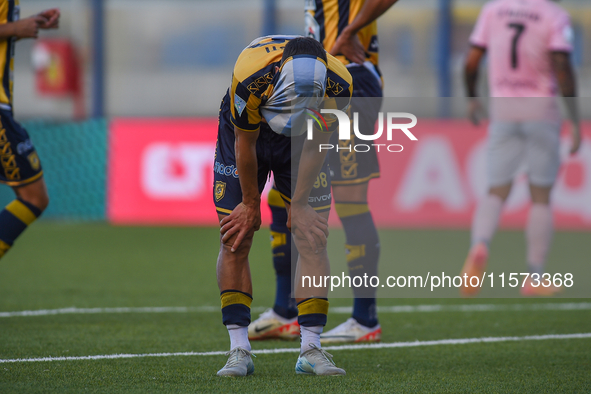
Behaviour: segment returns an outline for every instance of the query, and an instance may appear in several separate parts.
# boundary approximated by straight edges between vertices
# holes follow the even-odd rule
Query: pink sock
[[[553,234],[553,218],[552,211],[549,205],[543,204],[532,204],[530,209],[526,231],[527,247],[527,260],[529,267],[531,273],[543,274],[544,270],[544,266],[549,249]]]
[[[472,234],[471,238],[472,246],[480,243],[484,243],[488,246],[497,228],[502,211],[503,201],[499,196],[488,194],[479,202],[473,218],[472,227]]]

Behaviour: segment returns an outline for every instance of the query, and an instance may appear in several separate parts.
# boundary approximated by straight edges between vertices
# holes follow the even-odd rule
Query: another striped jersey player
[[[15,46],[18,40],[37,37],[39,29],[53,29],[58,27],[60,14],[59,9],[51,9],[21,20],[19,0],[0,0],[0,182],[13,188],[17,198],[0,211],[0,259],[9,251],[17,239],[41,214],[48,204],[48,197],[40,161],[34,146],[26,130],[13,118],[13,81]]]

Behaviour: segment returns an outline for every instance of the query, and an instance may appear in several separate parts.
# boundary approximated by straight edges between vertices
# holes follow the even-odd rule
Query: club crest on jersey
[[[235,94],[234,101],[235,104],[234,105],[236,110],[238,114],[240,117],[243,111],[246,106],[246,102],[237,94]]]
[[[216,202],[218,202],[224,197],[226,189],[226,183],[221,181],[216,181],[215,184],[214,189],[214,193]]]
[[[32,169],[36,171],[40,169],[40,161],[38,156],[36,152],[32,152],[32,153],[27,156],[27,157],[32,168]]]

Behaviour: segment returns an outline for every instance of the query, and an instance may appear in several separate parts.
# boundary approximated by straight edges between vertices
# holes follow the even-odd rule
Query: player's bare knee
[[[502,201],[506,201],[510,193],[512,186],[511,182],[510,184],[499,186],[490,187],[489,190],[489,194],[494,195],[500,198],[501,198]]]
[[[39,210],[44,211],[48,207],[49,203],[49,196],[45,187],[37,187],[33,188],[25,187],[15,189],[17,196],[21,199],[33,205],[39,209]]]
[[[235,236],[225,241],[222,240],[220,248],[223,253],[231,253],[232,255],[241,256],[247,257],[250,251],[252,245],[253,239],[252,235],[248,236],[248,234],[242,241],[238,247],[232,252],[236,238]]]
[[[332,190],[333,197],[335,201],[345,203],[367,203],[368,183],[362,183],[364,184],[341,186],[337,186],[333,185]]]
[[[530,183],[530,191],[532,203],[537,204],[549,205],[550,203],[551,187],[544,187],[532,185]]]
[[[48,207],[49,203],[49,197],[47,193],[47,192],[35,196],[34,201],[29,201],[30,203],[34,205],[42,211],[43,211]]]
[[[300,238],[296,236],[294,240],[296,247],[300,255],[305,256],[311,256],[322,253],[326,252],[326,245],[322,246],[323,245],[311,245],[306,238]]]

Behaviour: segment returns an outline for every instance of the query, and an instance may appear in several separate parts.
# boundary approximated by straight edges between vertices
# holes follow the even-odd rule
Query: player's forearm
[[[358,14],[350,24],[345,28],[341,34],[355,35],[360,30],[374,21],[383,14],[394,4],[399,0],[366,0]]]
[[[577,95],[575,77],[570,62],[564,59],[562,59],[557,61],[554,66],[558,85],[560,89],[561,93],[563,97],[576,97]]]
[[[466,66],[464,74],[465,85],[466,89],[466,93],[468,97],[477,97],[478,95],[476,85],[477,87],[478,75],[478,68],[473,68]]]
[[[258,167],[256,153],[256,141],[258,137],[259,131],[251,132],[247,132],[236,130],[235,132],[236,138],[235,142],[236,164],[243,197],[242,200],[246,205],[255,205],[260,204],[260,194],[258,188],[258,181],[257,177]]]
[[[579,123],[579,114],[575,75],[570,60],[570,55],[567,53],[562,53],[558,52],[552,54],[552,63],[558,86],[562,95],[565,99],[565,104],[569,119],[574,123]]]
[[[464,78],[466,90],[467,97],[478,97],[477,86],[480,63],[482,58],[485,53],[485,49],[475,46],[471,46],[468,53],[466,57],[464,71]]]
[[[308,204],[308,200],[310,193],[323,165],[326,155],[326,151],[320,152],[319,149],[320,144],[329,143],[330,134],[317,132],[313,140],[305,140],[299,163],[296,185],[291,201],[292,205],[301,205]]]
[[[9,23],[0,24],[0,40],[2,40],[7,39],[16,35],[15,32],[16,34],[15,24],[11,22],[7,22]]]

